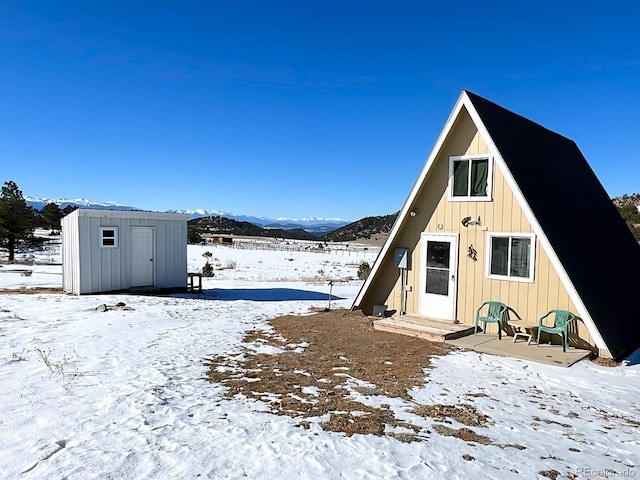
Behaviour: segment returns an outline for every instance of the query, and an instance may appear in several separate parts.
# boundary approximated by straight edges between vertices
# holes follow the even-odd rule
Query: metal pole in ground
[[[328,307],[326,310],[326,311],[330,311],[331,305],[332,293],[332,289],[334,282],[335,281],[331,280],[329,282],[330,290],[328,300]]]

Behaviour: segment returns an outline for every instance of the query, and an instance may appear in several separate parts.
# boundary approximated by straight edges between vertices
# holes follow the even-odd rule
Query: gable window
[[[118,248],[118,231],[117,227],[100,227],[100,248]]]
[[[454,201],[487,201],[491,199],[492,158],[486,156],[454,156],[449,158],[449,200]]]
[[[535,238],[533,234],[497,233],[488,233],[487,260],[487,277],[492,278],[518,281],[533,282],[534,266],[534,262]]]

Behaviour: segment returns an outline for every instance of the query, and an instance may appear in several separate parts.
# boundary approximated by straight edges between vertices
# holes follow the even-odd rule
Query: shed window
[[[118,231],[117,227],[100,227],[100,246],[103,248],[118,248]]]
[[[487,277],[492,278],[520,281],[533,282],[534,258],[534,251],[535,239],[533,235],[529,234],[512,234],[490,233],[488,240],[487,267]]]
[[[457,157],[450,157],[449,170],[449,200],[456,201],[484,201],[491,200],[491,191],[492,163],[491,158],[484,156],[459,156]]]

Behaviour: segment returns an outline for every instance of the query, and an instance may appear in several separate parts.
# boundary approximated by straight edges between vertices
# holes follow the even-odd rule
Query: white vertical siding
[[[155,244],[156,248],[155,257],[155,269],[156,286],[160,288],[174,288],[184,286],[186,281],[187,267],[187,245],[186,222],[180,221],[161,220],[156,222],[155,227]]]
[[[79,261],[80,254],[79,247],[78,214],[77,209],[61,219],[62,232],[62,253],[63,275],[63,290],[68,292],[79,293],[80,278]]]

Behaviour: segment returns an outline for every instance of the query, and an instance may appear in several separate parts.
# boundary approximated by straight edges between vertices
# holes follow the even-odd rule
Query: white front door
[[[131,264],[130,276],[131,278],[130,287],[154,286],[154,227],[131,227]]]
[[[421,238],[421,264],[420,269],[421,287],[419,310],[420,315],[430,317],[449,320],[456,320],[456,303],[458,256],[458,236],[453,234],[442,234],[422,233]]]

